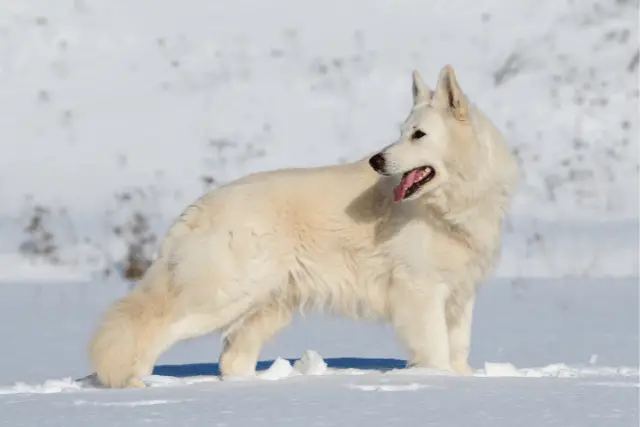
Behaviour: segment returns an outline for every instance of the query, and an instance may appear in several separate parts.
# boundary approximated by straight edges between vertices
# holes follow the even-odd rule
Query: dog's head
[[[473,173],[484,160],[481,156],[476,127],[474,121],[472,108],[457,81],[453,68],[447,64],[440,72],[435,90],[431,90],[423,81],[417,71],[413,71],[413,104],[410,114],[401,127],[401,134],[398,140],[370,158],[369,162],[372,168],[381,175],[398,177],[399,182],[394,191],[394,198],[396,202],[416,199],[438,188],[453,185],[452,181]]]

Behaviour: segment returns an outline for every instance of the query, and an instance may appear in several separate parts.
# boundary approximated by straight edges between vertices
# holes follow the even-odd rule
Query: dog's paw
[[[414,370],[412,371],[434,374],[451,376],[458,375],[450,364],[441,363],[437,364],[432,362],[424,362],[417,360],[412,360],[407,363],[407,369]]]
[[[451,365],[453,372],[459,375],[465,376],[469,376],[473,375],[473,370],[466,361],[452,361]]]
[[[138,378],[131,378],[128,382],[126,386],[126,388],[130,388],[139,389],[146,388],[147,386],[143,381]]]

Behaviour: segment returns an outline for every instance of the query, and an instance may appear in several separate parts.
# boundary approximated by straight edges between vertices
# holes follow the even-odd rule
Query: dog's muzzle
[[[384,175],[388,175],[387,171],[386,170],[386,161],[384,156],[382,153],[378,153],[373,156],[369,159],[369,163],[372,168],[378,173]]]

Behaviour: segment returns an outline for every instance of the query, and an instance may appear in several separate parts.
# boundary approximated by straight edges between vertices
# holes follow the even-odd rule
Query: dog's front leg
[[[449,300],[447,306],[451,360],[451,364],[454,371],[462,375],[471,375],[473,371],[469,365],[468,361],[471,337],[473,310],[475,299],[475,294],[463,301],[459,301],[453,297]]]
[[[409,362],[410,366],[425,367],[451,372],[449,339],[445,307],[449,292],[448,287],[442,283],[426,283],[420,286],[395,279],[391,293],[392,315],[392,321],[398,335],[408,348],[411,357]]]

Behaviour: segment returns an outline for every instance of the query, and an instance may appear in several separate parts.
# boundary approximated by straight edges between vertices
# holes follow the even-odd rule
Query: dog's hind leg
[[[93,365],[102,384],[109,387],[145,387],[140,378],[151,374],[155,362],[162,353],[179,341],[204,335],[220,329],[242,314],[248,308],[250,301],[242,301],[233,302],[213,314],[206,312],[190,312],[166,303],[167,298],[163,295],[135,291],[116,304],[110,310],[92,342],[91,351]]]
[[[292,316],[291,308],[283,304],[274,301],[258,308],[249,315],[231,326],[224,339],[224,347],[221,354],[219,366],[223,377],[250,376],[255,375],[256,364],[263,345],[272,338],[283,328],[290,323]]]
[[[151,374],[155,361],[161,354],[178,341],[203,335],[223,328],[242,316],[252,306],[253,298],[244,296],[199,306],[191,300],[200,298],[200,296],[185,297],[185,292],[167,284],[168,277],[157,265],[151,267],[142,282],[129,294],[112,305],[103,317],[90,343],[90,355],[92,364],[101,383],[108,387],[144,387],[141,378]]]
[[[447,303],[448,330],[450,347],[451,363],[453,370],[457,373],[463,375],[472,375],[472,370],[468,363],[468,359],[471,339],[472,320],[475,298],[473,295],[464,301],[458,301],[453,295]]]

